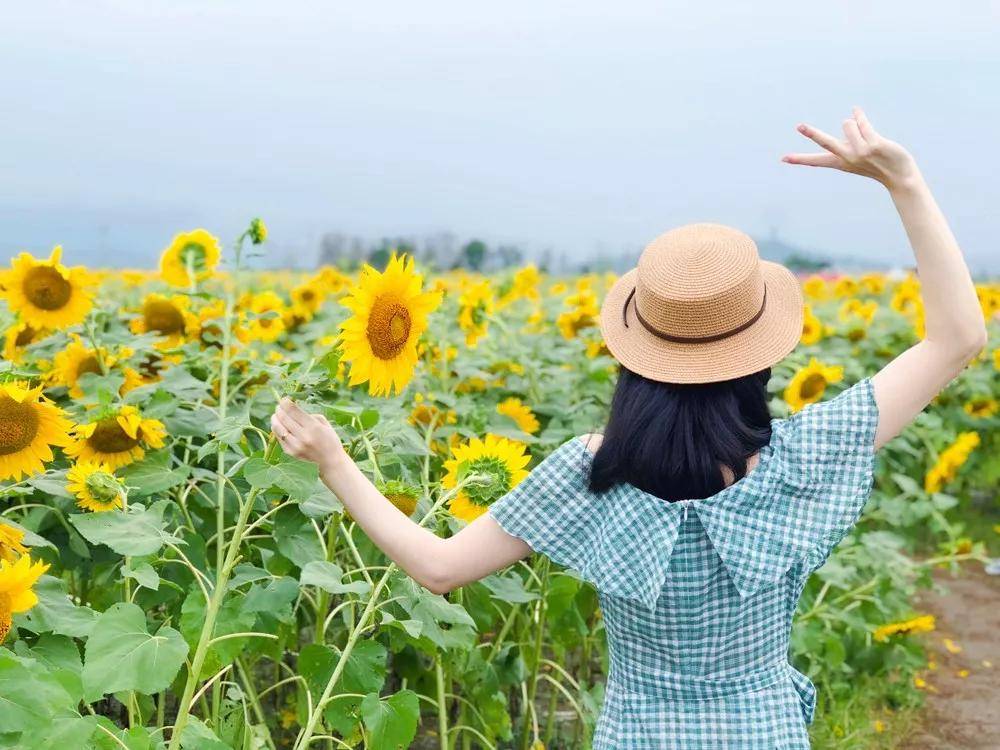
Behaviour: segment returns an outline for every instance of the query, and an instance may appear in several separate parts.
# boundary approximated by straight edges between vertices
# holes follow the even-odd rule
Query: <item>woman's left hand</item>
[[[324,415],[306,413],[290,399],[286,397],[281,399],[271,419],[272,430],[286,454],[300,459],[317,463],[321,470],[335,467],[348,457],[339,436]]]

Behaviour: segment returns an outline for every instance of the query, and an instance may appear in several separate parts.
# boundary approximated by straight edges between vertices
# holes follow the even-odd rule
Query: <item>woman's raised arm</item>
[[[876,450],[897,434],[985,347],[987,335],[983,316],[969,272],[959,247],[913,158],[903,147],[876,132],[861,109],[854,108],[853,115],[843,122],[844,139],[839,139],[808,125],[800,124],[798,131],[822,147],[824,152],[788,154],[782,159],[787,163],[838,169],[875,179],[887,188],[900,216],[914,253],[923,298],[925,335],[922,340],[897,356],[871,378],[880,416],[875,438]]]

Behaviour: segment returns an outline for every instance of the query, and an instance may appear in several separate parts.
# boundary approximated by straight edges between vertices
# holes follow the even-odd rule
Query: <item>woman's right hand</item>
[[[799,124],[796,130],[823,148],[825,152],[815,153],[794,153],[785,155],[781,160],[787,163],[809,166],[832,168],[869,177],[878,181],[891,190],[906,186],[921,176],[915,161],[906,149],[899,144],[882,136],[874,129],[861,109],[854,106],[852,116],[843,122],[844,140],[838,139],[823,131],[806,124]]]

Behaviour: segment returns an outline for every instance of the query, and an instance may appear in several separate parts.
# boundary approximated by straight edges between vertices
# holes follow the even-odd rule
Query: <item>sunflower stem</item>
[[[537,720],[532,719],[529,723],[529,714],[534,717],[534,702],[536,694],[541,657],[546,610],[545,596],[548,579],[548,558],[542,556],[539,560],[540,596],[536,611],[535,638],[533,652],[533,661],[531,674],[527,682],[527,697],[523,712],[523,720],[520,746],[521,750],[528,750],[530,736]]]
[[[375,611],[378,598],[390,577],[397,569],[396,563],[391,563],[375,585],[371,593],[364,609],[352,628],[347,641],[341,653],[336,666],[321,695],[312,707],[306,723],[292,750],[306,750],[314,737],[323,709],[329,701],[334,688],[345,668],[349,657],[361,633],[367,628],[369,618]],[[436,514],[437,510],[464,486],[460,482],[457,487],[442,495],[427,513],[418,523],[421,527]]]

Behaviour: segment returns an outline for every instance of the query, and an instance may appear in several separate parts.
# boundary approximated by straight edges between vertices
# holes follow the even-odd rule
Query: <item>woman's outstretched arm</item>
[[[879,422],[875,437],[876,450],[897,434],[986,346],[987,335],[983,316],[969,272],[958,244],[912,156],[900,145],[880,135],[872,126],[860,108],[854,108],[853,116],[843,122],[844,140],[839,139],[808,125],[798,125],[798,131],[824,148],[825,152],[787,155],[782,159],[787,163],[838,169],[875,179],[887,188],[899,214],[913,250],[923,298],[925,335],[922,340],[897,356],[871,378],[879,413]]]
[[[271,420],[272,429],[285,452],[292,456],[317,463],[322,481],[335,493],[357,523],[374,543],[409,576],[434,593],[443,593],[477,580],[532,553],[526,542],[509,535],[489,516],[485,514],[471,522],[458,534],[444,539],[413,521],[384,497],[347,454],[336,431],[322,415],[307,413],[286,397],[280,403]]]

